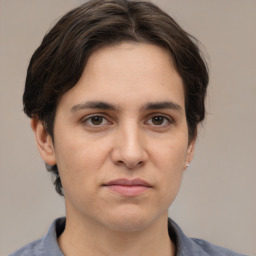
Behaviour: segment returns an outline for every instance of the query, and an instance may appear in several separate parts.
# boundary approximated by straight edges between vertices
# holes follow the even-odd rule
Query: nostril
[[[124,164],[122,160],[120,160],[116,162],[118,163],[116,164],[120,165]]]
[[[142,161],[138,161],[140,162],[135,163],[128,165],[130,164],[126,164],[126,166],[130,169],[132,169],[143,166],[144,162]]]
[[[136,144],[128,144],[128,146],[126,142],[126,144],[118,146],[117,147],[116,145],[110,153],[110,157],[114,164],[118,166],[126,166],[126,168],[131,169],[132,169],[144,166],[147,161],[148,157],[146,150],[140,144],[138,147],[138,143]]]
[[[132,169],[136,168],[137,167],[141,167],[144,163],[144,161],[140,161],[136,163],[126,163],[125,161],[119,160],[120,161],[116,161],[116,164],[120,166],[123,165],[125,165],[127,168]]]
[[[143,161],[141,161],[136,164],[139,166],[143,165]]]

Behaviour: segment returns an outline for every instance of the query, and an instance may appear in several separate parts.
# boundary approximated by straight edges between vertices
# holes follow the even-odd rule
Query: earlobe
[[[194,155],[195,147],[196,138],[194,138],[190,143],[188,146],[187,151],[186,157],[185,161],[184,170],[188,168],[190,164],[193,159]]]
[[[41,156],[47,165],[54,165],[56,164],[55,153],[52,139],[45,129],[44,125],[43,125],[42,121],[37,118],[32,118],[31,121],[31,127],[34,133],[36,141],[37,147]]]

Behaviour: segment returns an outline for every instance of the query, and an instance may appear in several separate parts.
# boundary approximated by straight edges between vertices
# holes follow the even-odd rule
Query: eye
[[[166,118],[162,116],[156,116],[152,117],[152,123],[155,125],[161,125],[165,122],[163,121],[166,121]]]
[[[92,115],[90,116],[89,116],[82,120],[82,123],[89,126],[102,126],[111,124],[112,123],[108,121],[105,117],[98,115]]]
[[[167,126],[172,123],[174,123],[173,119],[164,115],[156,115],[154,116],[153,116],[149,119],[146,121],[146,124],[154,126],[158,126],[163,127]]]
[[[94,116],[90,118],[90,122],[94,125],[101,125],[102,124],[104,119],[102,118],[104,117],[98,116]]]

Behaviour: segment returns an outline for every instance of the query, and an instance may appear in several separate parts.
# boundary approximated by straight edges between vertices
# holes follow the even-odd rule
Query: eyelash
[[[106,126],[107,125],[111,125],[112,123],[111,121],[102,114],[95,114],[91,115],[86,117],[87,118],[82,119],[81,123],[90,127],[97,128],[101,128]],[[171,124],[175,123],[174,119],[169,116],[164,115],[159,113],[160,114],[155,113],[157,114],[151,115],[148,119],[147,117],[146,122],[143,123],[148,124],[154,126],[152,127],[162,128],[166,127]],[[153,124],[153,118],[162,118],[164,125],[162,124],[156,125],[158,124]],[[93,124],[92,121],[93,118],[99,118],[103,121],[99,124]],[[107,124],[102,124],[102,122],[107,122]],[[148,123],[151,122],[151,124]]]
[[[105,115],[98,114],[95,114],[88,116],[80,122],[82,122],[82,124],[85,124],[92,127],[99,127],[103,125],[101,124],[98,125],[92,124],[92,119],[95,118],[99,118],[105,121],[106,121],[111,124],[113,122],[111,122],[105,117],[103,116]],[[89,123],[90,121],[90,125]]]
[[[161,114],[155,114],[153,115],[146,121],[147,123],[151,121],[153,123],[153,118],[161,118],[163,122],[165,122],[164,126],[163,124],[156,125],[156,124],[151,124],[155,127],[165,127],[169,125],[169,124],[173,124],[174,122],[173,118],[172,118],[169,116],[168,116]]]

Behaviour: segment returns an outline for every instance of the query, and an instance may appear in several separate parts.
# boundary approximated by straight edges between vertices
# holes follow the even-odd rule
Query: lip
[[[133,180],[125,179],[118,179],[110,181],[107,183],[103,185],[105,187],[112,191],[124,196],[132,197],[137,196],[144,193],[152,187],[149,183],[141,179],[137,178],[138,179],[131,179]]]

